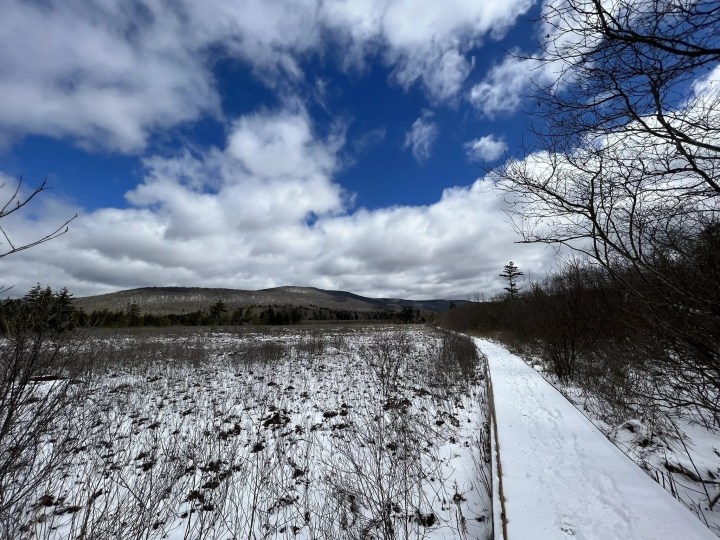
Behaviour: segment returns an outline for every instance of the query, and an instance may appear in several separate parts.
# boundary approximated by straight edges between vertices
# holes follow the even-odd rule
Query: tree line
[[[464,304],[441,318],[440,324],[451,329],[477,332],[499,338],[523,356],[540,359],[547,370],[563,382],[573,384],[601,397],[617,410],[645,415],[651,410],[682,411],[707,426],[720,427],[720,226],[714,226],[687,240],[685,256],[663,261],[662,275],[642,275],[629,264],[624,268],[617,266],[610,271],[588,258],[571,260],[542,280],[518,285],[518,270],[503,273],[509,283],[505,294],[489,302]]]
[[[324,321],[380,321],[404,324],[427,322],[427,314],[411,307],[405,307],[397,312],[381,310],[368,311],[341,310],[316,307],[288,306],[249,306],[230,309],[224,301],[217,301],[208,308],[182,313],[159,314],[145,313],[139,303],[131,302],[121,309],[113,310],[105,309],[86,312],[75,305],[72,294],[65,288],[55,291],[37,284],[24,297],[17,299],[8,299],[0,303],[0,320],[1,324],[28,325],[52,325],[56,328],[61,324],[68,330],[80,327],[120,328],[132,327],[207,326],[277,325],[294,325],[309,321],[317,322]]]

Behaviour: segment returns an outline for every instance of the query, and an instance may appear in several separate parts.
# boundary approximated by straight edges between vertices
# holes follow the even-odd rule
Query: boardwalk
[[[477,346],[488,358],[494,396],[505,512],[507,519],[506,533],[509,540],[577,539],[618,540],[718,540],[686,507],[670,495],[618,449],[584,416],[534,370],[501,346],[485,340],[476,339]],[[496,518],[496,538],[502,538],[500,519]]]

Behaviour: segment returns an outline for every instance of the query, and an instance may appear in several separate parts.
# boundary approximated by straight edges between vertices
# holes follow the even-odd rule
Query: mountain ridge
[[[452,302],[458,304],[464,301],[439,299],[425,300],[409,300],[397,298],[378,298],[366,297],[350,292],[289,285],[265,289],[251,290],[220,288],[158,286],[137,288],[99,295],[75,298],[75,304],[86,312],[125,309],[129,304],[136,303],[143,312],[158,315],[205,310],[220,300],[230,309],[243,308],[250,306],[262,307],[275,306],[288,306],[364,312],[380,311],[397,312],[407,307],[433,312],[446,311]]]

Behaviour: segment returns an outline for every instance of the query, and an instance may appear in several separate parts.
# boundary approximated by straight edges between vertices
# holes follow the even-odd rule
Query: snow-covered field
[[[277,538],[335,539],[342,538],[487,538],[491,535],[485,370],[469,340],[421,327],[404,329],[366,328],[163,335],[149,334],[103,337],[104,351],[89,388],[88,397],[74,412],[73,422],[81,423],[83,436],[74,442],[72,462],[35,489],[15,511],[14,538],[168,538],[172,539]]]

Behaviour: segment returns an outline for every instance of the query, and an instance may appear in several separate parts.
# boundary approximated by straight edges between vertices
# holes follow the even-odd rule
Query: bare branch
[[[11,237],[5,229],[0,225],[0,233],[9,247],[3,251],[0,249],[0,258],[34,247],[54,239],[68,232],[70,223],[77,218],[77,213],[74,216],[64,222],[58,227],[49,233],[37,239],[26,243],[18,244],[12,241]],[[24,198],[20,196],[20,192],[22,184],[22,178],[20,178],[17,185],[11,195],[6,199],[4,204],[0,209],[0,219],[4,218],[14,213],[23,208],[38,195],[43,192],[48,190],[47,183],[47,179],[31,191],[29,195]],[[6,186],[4,182],[0,187],[0,189]]]

